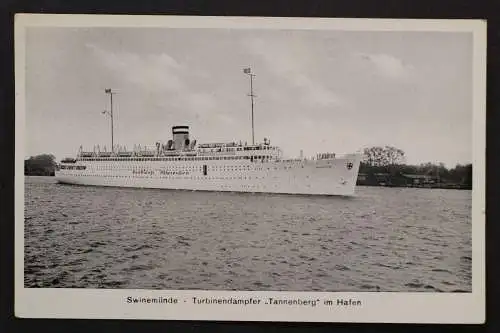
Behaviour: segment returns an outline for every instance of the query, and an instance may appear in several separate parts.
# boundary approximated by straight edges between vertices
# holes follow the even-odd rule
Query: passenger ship
[[[76,158],[69,158],[62,160],[56,174],[57,180],[61,183],[88,185],[192,190],[250,192],[259,192],[293,194],[338,195],[349,196],[354,194],[361,156],[357,153],[338,157],[331,153],[318,154],[315,158],[282,159],[282,150],[265,139],[262,144],[248,145],[234,142],[198,144],[189,139],[189,126],[173,126],[172,130],[173,138],[165,144],[156,143],[156,150],[148,149],[135,149],[135,151],[99,152],[87,152],[80,150]]]
[[[138,146],[131,151],[112,148],[111,152],[102,151],[98,148],[91,151],[84,151],[81,146],[76,158],[63,158],[55,173],[56,179],[61,183],[85,185],[150,188],[182,190],[221,191],[241,192],[351,196],[355,194],[355,189],[361,157],[358,153],[337,156],[333,153],[320,153],[312,158],[285,159],[279,146],[272,146],[267,138],[261,143],[248,145],[241,142],[209,143],[197,144],[196,140],[191,140],[189,133],[189,126],[173,126],[172,131],[172,138],[165,143],[157,142],[154,148],[142,148]],[[252,94],[252,142],[253,140],[253,91]],[[110,89],[106,89],[106,93],[110,93],[112,111],[112,94]],[[249,74],[249,68],[244,72]]]

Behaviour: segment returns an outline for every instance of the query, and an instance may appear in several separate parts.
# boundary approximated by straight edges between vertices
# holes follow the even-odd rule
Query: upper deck
[[[91,161],[131,161],[135,162],[152,161],[161,161],[176,162],[220,160],[244,160],[269,162],[272,161],[282,161],[282,150],[277,146],[272,146],[266,137],[262,143],[249,145],[242,142],[205,143],[197,144],[195,140],[190,140],[189,135],[188,126],[174,126],[172,129],[173,137],[164,144],[157,141],[155,146],[143,147],[136,145],[133,150],[127,150],[125,147],[115,146],[110,153],[105,147],[102,152],[99,146],[94,146],[93,150],[84,150],[81,145],[76,157],[62,160],[61,164],[73,164],[80,161],[84,162]],[[335,158],[335,154],[331,153],[318,154],[313,160],[330,159]],[[297,161],[303,160],[301,152],[301,158],[292,160]]]
[[[157,144],[156,149],[138,147],[132,151],[128,151],[124,149],[118,149],[114,152],[84,151],[81,147],[74,161],[64,160],[61,162],[92,161],[153,161],[157,160],[168,161],[183,161],[216,160],[257,159],[273,160],[278,159],[282,156],[281,148],[267,144],[248,145],[233,143],[223,144],[225,143],[209,143],[207,144],[201,144],[196,147],[187,147],[183,149],[168,149],[164,146]]]

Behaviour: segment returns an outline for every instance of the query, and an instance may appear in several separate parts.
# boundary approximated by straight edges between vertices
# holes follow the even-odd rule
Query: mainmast
[[[114,153],[114,136],[113,131],[114,133],[113,118],[113,94],[117,94],[114,92],[112,92],[111,88],[106,88],[105,91],[105,93],[110,95],[110,111],[105,110],[101,113],[109,115],[111,119],[111,152]]]
[[[246,74],[250,77],[250,93],[251,94],[247,95],[251,97],[251,111],[252,131],[252,145],[254,145],[255,144],[254,139],[254,97],[256,97],[253,93],[253,77],[256,75],[251,72],[251,68],[249,66],[248,68],[244,68],[243,71]]]

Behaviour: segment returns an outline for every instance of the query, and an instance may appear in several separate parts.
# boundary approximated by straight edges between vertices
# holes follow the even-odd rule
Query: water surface
[[[25,287],[171,289],[319,291],[414,291],[432,292],[471,291],[471,191],[433,189],[358,187],[355,198],[177,191],[76,186],[56,184],[52,177],[25,177]]]

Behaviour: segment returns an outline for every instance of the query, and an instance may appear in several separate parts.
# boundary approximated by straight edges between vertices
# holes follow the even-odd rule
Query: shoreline
[[[357,184],[357,186],[374,187],[400,188],[409,188],[430,189],[439,189],[460,190],[472,190],[472,187],[463,185],[448,184],[434,185],[391,185],[371,184]]]

